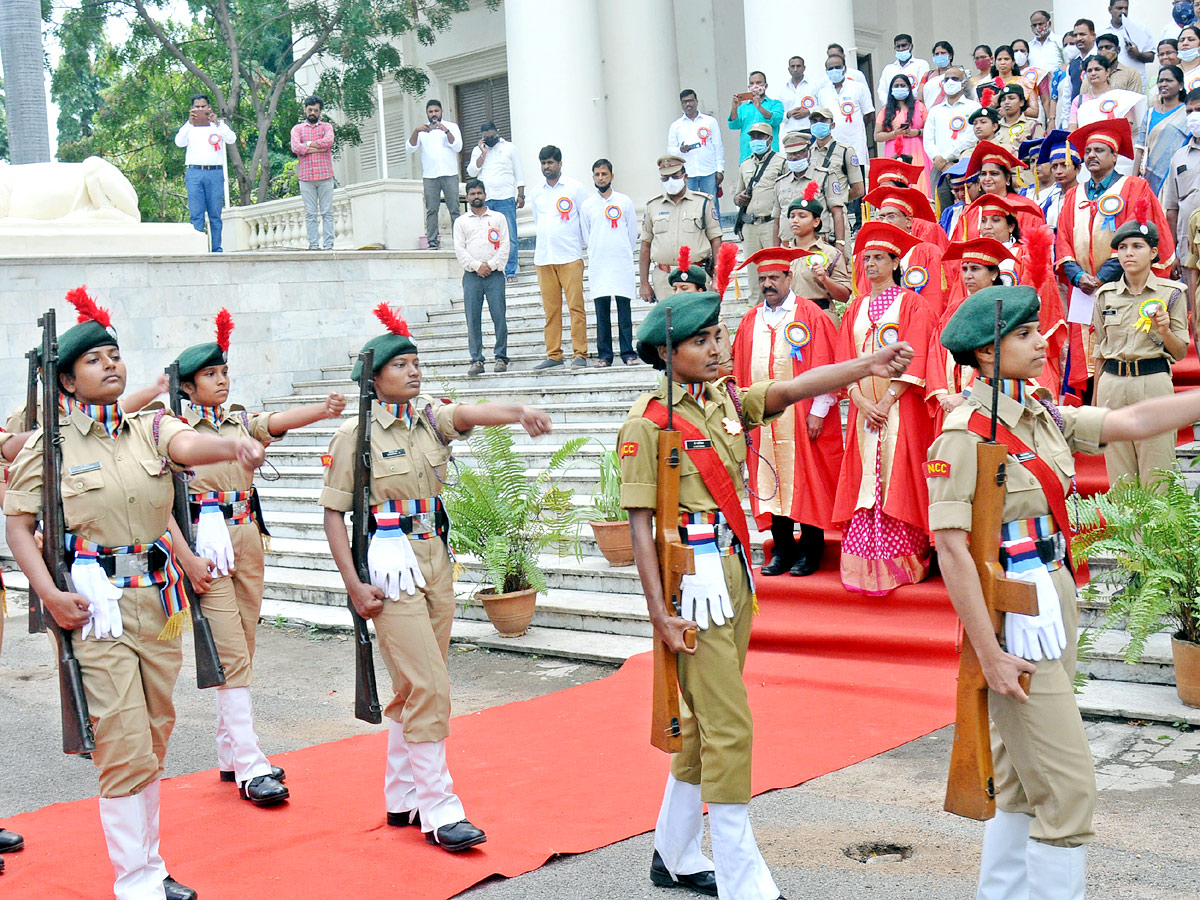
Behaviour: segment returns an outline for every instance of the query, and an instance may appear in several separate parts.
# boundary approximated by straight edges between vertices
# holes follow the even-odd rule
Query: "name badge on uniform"
[[[401,457],[406,455],[406,449],[402,448],[392,450],[383,452],[382,457],[386,459],[397,457]]]
[[[1037,454],[1031,451],[1028,451],[1016,454],[1013,456],[1019,463],[1024,463],[1037,458]]]
[[[101,461],[95,461],[77,466],[71,467],[68,471],[72,476],[92,471],[99,470],[103,467]]]
[[[712,448],[712,441],[707,439],[701,440],[688,440],[684,441],[685,450],[704,450]]]
[[[1187,170],[1187,164],[1182,164],[1177,167],[1176,172],[1177,175],[1183,175]]]
[[[1105,316],[1116,315],[1119,311],[1114,308],[1106,308],[1102,310],[1102,315]]]

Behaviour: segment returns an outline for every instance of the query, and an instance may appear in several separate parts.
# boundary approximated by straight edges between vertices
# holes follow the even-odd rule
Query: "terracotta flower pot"
[[[634,560],[629,521],[591,521],[590,525],[601,553],[612,567],[626,567],[632,565]]]
[[[1200,708],[1200,644],[1182,640],[1177,635],[1172,637],[1172,647],[1177,686],[1177,692],[1180,699],[1187,707]]]
[[[525,634],[533,618],[537,593],[536,589],[527,589],[508,593],[497,594],[490,590],[477,592],[474,597],[483,607],[490,621],[502,637],[518,637]]]

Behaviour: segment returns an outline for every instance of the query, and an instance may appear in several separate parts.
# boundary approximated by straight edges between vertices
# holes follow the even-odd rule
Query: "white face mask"
[[[803,159],[795,160],[787,159],[787,165],[790,171],[794,173],[801,173],[807,170],[809,163],[809,159],[805,158]]]
[[[1180,49],[1178,52],[1179,59],[1183,61],[1193,61],[1200,57],[1200,48],[1193,48],[1189,49]]]
[[[662,182],[664,190],[668,196],[674,196],[682,191],[685,183],[683,178],[679,177],[671,177]]]
[[[1068,63],[1081,57],[1080,51],[1075,44],[1065,45],[1063,49],[1064,58]]]
[[[1028,54],[1023,51],[1014,51],[1014,60],[1017,66],[1022,67],[1026,65],[1028,61]]]
[[[1187,113],[1186,121],[1189,129],[1194,138],[1200,139],[1200,112]]]
[[[942,85],[946,96],[954,96],[962,93],[963,83],[956,79],[943,79]]]

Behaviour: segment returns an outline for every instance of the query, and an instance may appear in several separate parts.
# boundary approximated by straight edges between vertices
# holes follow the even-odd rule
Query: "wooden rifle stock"
[[[38,392],[38,375],[40,364],[40,353],[38,349],[27,351],[28,369],[25,416],[23,426],[25,431],[33,431],[38,427],[37,420],[39,399]],[[39,633],[46,630],[44,608],[31,584],[28,590],[28,634]]]
[[[205,616],[198,597],[190,580],[185,574],[182,580],[189,607],[193,628],[196,668],[197,688],[204,689],[225,684],[226,678],[209,622]],[[185,473],[176,471],[173,475],[174,489],[173,513],[178,527],[190,549],[195,550],[195,541]],[[179,368],[177,362],[173,362],[166,370],[169,382],[168,399],[170,410],[177,417],[182,417]]]
[[[373,401],[373,349],[360,354],[361,374],[359,385],[358,425],[354,463],[354,487],[351,535],[352,554],[356,573],[362,583],[370,584],[368,553],[370,538],[371,444],[371,405]],[[366,621],[355,608],[352,599],[348,596],[347,603],[353,620],[355,641],[355,717],[370,724],[378,724],[383,720],[379,701],[370,632]]]

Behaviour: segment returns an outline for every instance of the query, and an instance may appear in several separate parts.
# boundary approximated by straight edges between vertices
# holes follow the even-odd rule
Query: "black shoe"
[[[163,883],[165,896],[166,900],[196,900],[197,896],[197,892],[193,889],[177,882],[168,874]]]
[[[260,807],[267,807],[276,805],[287,801],[291,795],[288,788],[269,775],[262,775],[251,779],[240,786],[240,792],[242,797]]]
[[[650,872],[650,878],[653,884],[660,887],[673,887],[685,888],[704,895],[717,896],[717,890],[715,872],[710,870],[684,875],[672,876],[665,866],[658,852],[654,851]]]
[[[533,367],[535,371],[544,370],[556,367],[560,367],[564,365],[564,360],[560,359],[556,360],[555,359],[547,358],[540,363]]]
[[[0,828],[0,853],[16,852],[24,848],[24,838],[20,835]]]
[[[280,783],[284,783],[286,779],[286,774],[283,768],[276,766],[272,766],[271,777]],[[236,778],[235,772],[230,770],[220,770],[219,775],[221,782],[236,783]]]
[[[817,572],[820,567],[820,557],[814,558],[810,556],[801,557],[789,570],[788,575],[802,577],[811,575]]]
[[[460,852],[476,845],[486,842],[487,838],[484,832],[465,819],[458,822],[440,827],[434,832],[427,832],[425,836],[427,843],[440,845],[443,849],[449,852]]]
[[[791,555],[784,556],[777,553],[772,558],[770,562],[764,565],[761,569],[761,574],[768,577],[781,575],[789,571],[796,563]]]
[[[415,810],[403,812],[387,812],[387,825],[395,827],[420,826],[419,812]]]

